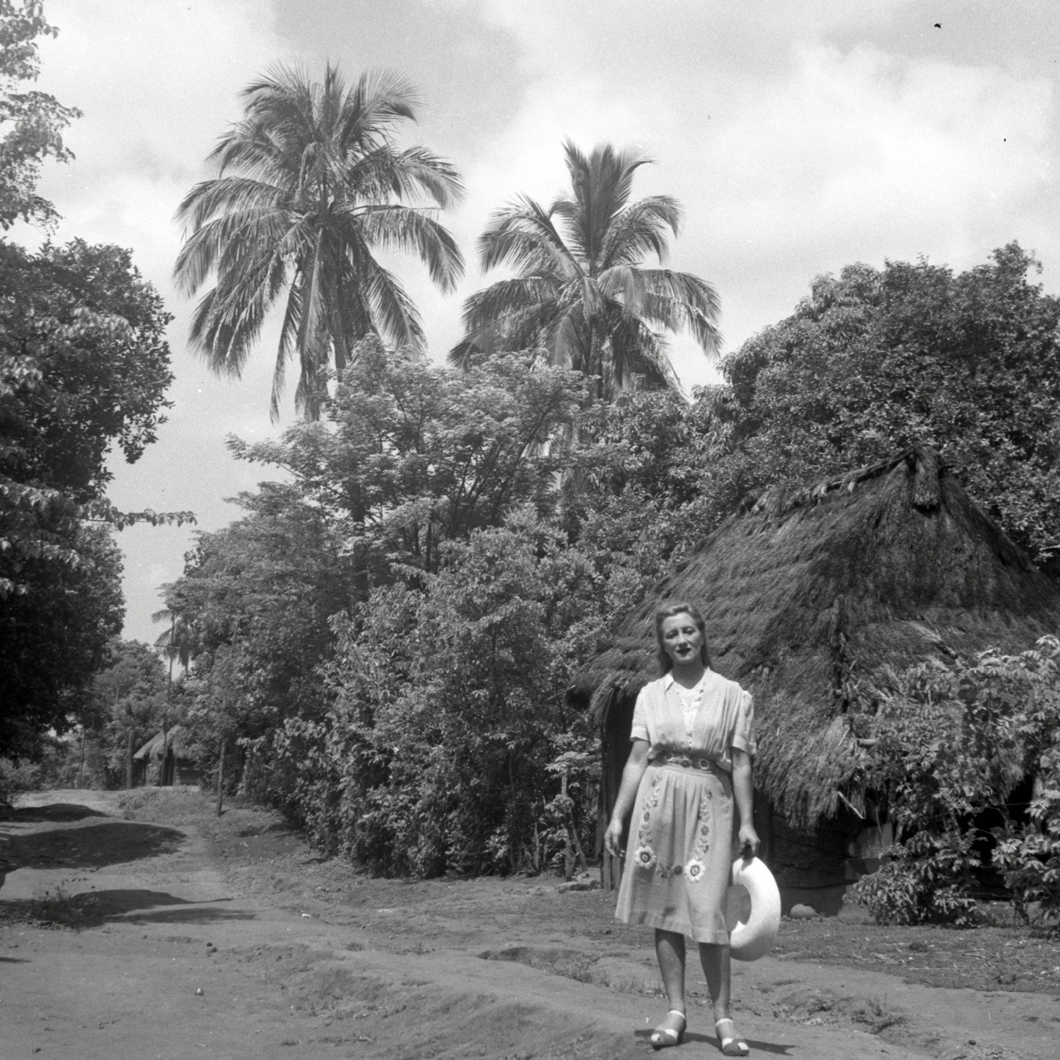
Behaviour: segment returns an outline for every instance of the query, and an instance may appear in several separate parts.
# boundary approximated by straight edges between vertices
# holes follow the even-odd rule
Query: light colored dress
[[[733,830],[732,747],[755,754],[753,700],[740,686],[708,669],[700,683],[689,694],[669,674],[644,686],[637,699],[630,738],[649,741],[648,765],[638,788],[627,841],[626,861],[615,916],[626,923],[647,925],[688,936],[697,942],[728,944],[729,938],[724,916],[725,900],[731,878]]]

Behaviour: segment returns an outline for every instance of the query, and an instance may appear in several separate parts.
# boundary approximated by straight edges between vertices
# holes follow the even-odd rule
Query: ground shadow
[[[784,1056],[789,1055],[790,1051],[794,1046],[764,1042],[744,1036],[743,1040],[747,1042],[753,1056],[755,1052],[764,1052]],[[718,1047],[718,1040],[714,1035],[693,1031],[686,1031],[683,1040],[687,1042],[698,1042],[710,1046],[715,1051]],[[634,1032],[634,1036],[645,1041],[650,1041],[651,1029],[640,1029]]]
[[[21,835],[0,826],[0,875],[23,868],[44,869],[55,868],[90,869],[147,858],[176,851],[186,838],[184,833],[172,828],[135,822],[117,821],[104,817],[106,823],[83,825],[79,827],[55,829]]]
[[[231,897],[195,902],[166,892],[141,889],[113,889],[99,891],[91,890],[69,895],[17,900],[0,901],[0,922],[42,922],[79,929],[97,927],[108,922],[152,922],[211,923],[219,920],[254,919],[254,914],[239,910],[217,908],[219,904],[232,902]]]
[[[51,805],[21,808],[8,806],[0,806],[0,822],[29,823],[77,821],[89,817],[105,817],[109,815],[79,804],[67,803],[56,803]]]
[[[207,924],[225,921],[243,921],[256,919],[256,915],[244,909],[227,909],[205,908],[200,904],[183,909],[161,909],[154,913],[129,915],[121,918],[123,922],[139,924],[147,923],[168,924]]]

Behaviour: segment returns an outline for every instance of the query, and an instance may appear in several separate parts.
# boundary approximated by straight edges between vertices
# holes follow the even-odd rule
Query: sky
[[[186,343],[193,302],[177,293],[171,273],[183,236],[173,216],[185,193],[210,174],[203,161],[226,127],[241,116],[240,89],[273,63],[298,64],[314,75],[336,62],[351,82],[366,69],[392,69],[413,78],[422,97],[419,119],[401,142],[423,144],[457,165],[468,191],[460,207],[444,216],[469,265],[457,292],[440,295],[413,258],[390,262],[421,310],[431,355],[439,360],[459,338],[462,300],[492,280],[478,269],[474,246],[491,213],[522,193],[548,202],[565,188],[563,141],[634,149],[654,161],[637,172],[633,197],[664,193],[678,197],[685,215],[668,264],[710,280],[720,293],[724,353],[790,313],[816,276],[855,262],[925,259],[961,271],[986,262],[992,250],[1016,239],[1041,260],[1044,290],[1060,295],[1060,61],[1060,6],[1049,0],[267,0],[45,0],[45,11],[60,35],[41,43],[41,89],[84,112],[65,137],[77,160],[46,168],[39,190],[64,217],[53,237],[123,245],[171,311],[172,407],[155,443],[134,466],[115,459],[110,499],[122,510],[195,511],[198,531],[216,530],[241,514],[227,499],[278,473],[232,460],[224,444],[230,433],[251,442],[276,436],[296,419],[290,393],[275,424],[267,411],[277,332],[269,327],[241,380],[216,378]],[[117,535],[125,556],[126,638],[154,641],[160,586],[180,577],[195,529],[140,526]],[[686,389],[717,378],[711,365],[688,339],[676,343],[675,364]],[[32,245],[41,233],[15,229],[10,237]]]

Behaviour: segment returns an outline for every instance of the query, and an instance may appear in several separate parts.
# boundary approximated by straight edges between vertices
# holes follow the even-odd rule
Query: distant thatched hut
[[[188,746],[187,734],[181,726],[177,725],[157,734],[148,741],[133,755],[135,772],[135,783],[139,785],[153,784],[163,786],[197,786],[200,782],[200,774],[196,760],[191,756]]]
[[[714,669],[754,692],[758,725],[756,824],[787,903],[810,900],[821,911],[837,908],[847,883],[879,863],[873,860],[890,839],[862,785],[863,742],[870,736],[874,689],[885,673],[951,650],[1024,650],[1043,634],[1060,630],[1060,592],[973,502],[932,451],[918,448],[799,492],[769,492],[752,507],[727,521],[666,577],[622,626],[612,647],[591,661],[580,674],[573,694],[590,702],[600,723],[604,754],[602,814],[609,815],[628,750],[633,705],[639,688],[658,674],[652,620],[659,600],[692,600],[703,609]],[[605,886],[612,882],[617,866],[604,860]]]

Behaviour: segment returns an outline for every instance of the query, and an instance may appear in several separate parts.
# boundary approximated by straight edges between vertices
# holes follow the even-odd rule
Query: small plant
[[[854,1022],[864,1024],[871,1034],[878,1034],[890,1027],[898,1025],[904,1022],[905,1017],[900,1014],[889,1011],[885,1003],[876,998],[868,998],[851,1012],[851,1018]]]
[[[67,928],[79,931],[95,922],[98,902],[98,896],[91,892],[70,895],[62,885],[67,881],[61,881],[53,893],[48,890],[30,900],[28,908],[28,919],[44,926]]]

